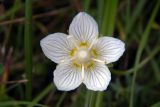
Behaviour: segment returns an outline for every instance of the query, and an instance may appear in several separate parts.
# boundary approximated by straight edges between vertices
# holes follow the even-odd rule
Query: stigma
[[[86,49],[80,49],[77,51],[77,55],[76,56],[79,63],[84,64],[88,62],[90,58],[90,52]]]

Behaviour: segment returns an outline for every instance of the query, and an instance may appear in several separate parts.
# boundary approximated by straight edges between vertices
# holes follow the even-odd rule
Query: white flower
[[[68,35],[61,33],[56,33],[48,35],[48,36],[41,40],[40,44],[45,55],[50,59],[59,64],[54,72],[54,82],[56,86],[59,90],[70,91],[68,90],[73,90],[78,87],[81,83],[84,83],[88,89],[96,91],[101,91],[106,90],[107,87],[111,79],[111,74],[108,68],[105,64],[111,63],[117,61],[122,55],[125,49],[124,47],[124,43],[122,41],[112,37],[101,37],[98,39],[99,32],[98,31],[98,26],[95,20],[85,12],[80,12],[79,14],[75,16],[69,28],[69,35]]]

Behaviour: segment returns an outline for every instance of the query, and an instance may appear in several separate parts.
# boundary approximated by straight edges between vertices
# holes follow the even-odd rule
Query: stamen
[[[75,45],[77,49],[79,48],[75,41],[74,42],[73,37],[74,36],[71,35],[67,36],[67,39],[71,39],[71,42]]]
[[[71,57],[73,58],[68,59],[70,58],[67,59],[66,57],[65,59],[60,61],[60,63],[69,62],[75,59],[75,57]]]
[[[82,63],[82,72],[81,77],[82,75],[82,80],[84,80],[84,65]]]
[[[67,39],[74,37],[70,35],[66,37],[68,38]]]
[[[100,63],[104,63],[105,65],[105,61],[93,58],[92,59],[92,60]]]
[[[91,43],[88,49],[89,51],[92,47],[98,40],[96,37]]]
[[[65,61],[66,60],[61,60],[60,63],[64,63]]]

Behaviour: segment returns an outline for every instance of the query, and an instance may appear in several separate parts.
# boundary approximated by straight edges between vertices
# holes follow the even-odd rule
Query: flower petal
[[[121,40],[111,37],[100,37],[98,41],[94,46],[97,51],[98,55],[99,58],[97,59],[104,60],[105,60],[107,64],[113,62],[117,61],[123,54],[125,50],[125,45]]]
[[[84,83],[88,89],[96,91],[101,91],[106,90],[109,83],[111,79],[111,75],[109,69],[103,64],[99,63],[95,63],[93,68],[86,71],[85,72]]]
[[[40,44],[44,53],[48,58],[57,63],[61,63],[59,62],[65,59],[68,59],[69,57],[69,52],[72,48],[73,49],[74,46],[71,41],[70,43],[67,38],[67,35],[62,33],[53,33],[55,34],[51,34],[46,37],[45,38],[41,40]]]
[[[72,64],[67,62],[68,63],[63,63],[59,64],[54,72],[54,82],[56,86],[58,89],[59,90],[67,91],[74,90],[76,88],[82,83],[81,72],[80,70],[72,66]]]
[[[75,16],[71,24],[70,25],[69,30],[69,34],[73,36],[78,42],[87,42],[85,41],[93,42],[91,41],[98,37],[98,26],[96,22],[91,16],[84,12],[80,12],[79,14]]]

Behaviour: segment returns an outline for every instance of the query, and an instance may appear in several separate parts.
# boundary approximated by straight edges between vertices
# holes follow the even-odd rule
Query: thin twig
[[[10,84],[21,83],[25,83],[29,80],[26,79],[21,80],[9,81],[0,82],[0,84]]]
[[[33,19],[37,19],[49,16],[52,16],[58,14],[60,12],[69,10],[68,9],[68,7],[63,8],[58,10],[53,10],[49,12],[35,15],[34,14]],[[5,25],[11,24],[24,22],[25,20],[25,19],[23,16],[22,18],[18,18],[13,20],[9,20],[0,22],[0,26]]]

